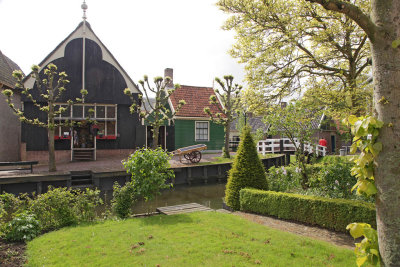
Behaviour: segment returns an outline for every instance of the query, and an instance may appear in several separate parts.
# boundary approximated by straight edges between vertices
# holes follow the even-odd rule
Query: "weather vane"
[[[87,18],[86,14],[86,11],[88,7],[85,0],[84,0],[81,6],[81,7],[83,11],[83,17],[82,17],[85,22]]]

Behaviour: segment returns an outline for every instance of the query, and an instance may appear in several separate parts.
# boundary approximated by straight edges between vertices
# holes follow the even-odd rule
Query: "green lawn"
[[[194,213],[169,216],[162,215],[143,218],[136,218],[120,221],[107,221],[90,225],[65,228],[58,231],[48,233],[28,243],[27,253],[29,266],[158,266],[224,266],[251,266],[255,265],[268,266],[355,266],[355,258],[353,251],[318,241],[275,230],[253,223],[234,215],[214,212],[198,212]]]

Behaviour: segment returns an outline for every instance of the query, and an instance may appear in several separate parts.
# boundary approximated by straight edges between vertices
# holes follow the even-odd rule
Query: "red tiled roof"
[[[210,105],[210,96],[215,94],[213,88],[207,87],[201,87],[181,85],[181,87],[172,94],[170,98],[174,109],[176,109],[180,100],[185,100],[186,104],[182,107],[176,115],[178,117],[193,117],[210,118],[204,111],[204,107],[209,107],[213,115],[214,114],[220,112],[220,111],[216,105]],[[222,110],[222,108],[218,99],[219,106]]]

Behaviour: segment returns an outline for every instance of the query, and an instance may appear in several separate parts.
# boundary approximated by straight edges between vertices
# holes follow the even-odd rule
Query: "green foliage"
[[[81,190],[73,191],[74,197],[74,213],[76,214],[78,222],[93,222],[96,218],[96,207],[103,204],[103,200],[100,197],[100,190],[93,190],[86,188],[85,190]]]
[[[221,93],[218,89],[214,89],[215,95],[210,95],[210,104],[217,108],[218,112],[212,113],[209,107],[204,107],[204,112],[209,116],[212,121],[216,123],[224,126],[225,137],[225,141],[223,151],[223,157],[230,158],[229,149],[229,133],[231,124],[237,117],[238,110],[240,105],[240,99],[239,95],[242,89],[242,86],[237,84],[233,84],[233,76],[227,74],[224,78],[225,82],[218,78],[215,78],[215,80],[219,85],[222,90]]]
[[[28,194],[21,194],[20,196],[16,196],[13,194],[8,193],[4,193],[0,195],[0,225],[5,224],[12,220],[15,215],[25,210],[29,206],[30,200],[27,195]]]
[[[335,199],[286,193],[267,191],[252,189],[244,189],[240,191],[240,210],[248,212],[253,212],[261,214],[275,216],[279,218],[286,219],[319,226],[336,231],[345,232],[348,224],[353,221],[364,221],[376,226],[376,221],[375,208],[373,204],[355,200]]]
[[[18,117],[21,122],[34,125],[39,127],[46,128],[48,132],[49,167],[49,171],[56,171],[56,167],[54,141],[54,130],[58,127],[72,127],[77,122],[71,121],[67,121],[55,120],[56,117],[66,110],[63,108],[57,108],[57,107],[62,99],[63,94],[66,90],[66,85],[70,82],[67,79],[67,74],[64,72],[57,72],[57,66],[50,62],[43,70],[42,77],[40,73],[41,69],[39,66],[35,65],[31,66],[32,72],[31,76],[35,81],[36,89],[36,94],[32,94],[32,88],[25,87],[24,82],[24,76],[22,72],[17,70],[13,72],[13,77],[17,80],[16,84],[16,88],[21,90],[21,92],[37,109],[46,113],[47,117],[44,121],[38,118],[31,118],[30,114],[25,114],[23,110],[14,106],[12,96],[12,92],[6,91],[2,93],[6,96],[6,101],[9,106]],[[80,91],[83,98],[76,98],[75,102],[83,102],[88,92],[85,88]],[[69,109],[74,104],[74,101],[70,99],[66,101]],[[46,78],[42,79],[44,73]]]
[[[351,130],[354,137],[350,152],[354,154],[358,148],[361,152],[359,156],[354,159],[355,165],[352,169],[352,174],[356,176],[358,180],[352,190],[357,188],[357,194],[365,194],[368,196],[376,194],[377,190],[375,185],[374,170],[374,160],[378,155],[382,149],[382,143],[378,142],[377,139],[379,135],[379,130],[383,127],[384,123],[370,116],[363,117],[349,116],[347,121],[351,126]]]
[[[355,114],[360,110],[365,110],[366,104],[366,99],[361,93],[366,90],[361,86],[368,78],[370,67],[368,60],[370,56],[369,45],[365,32],[352,20],[341,14],[327,11],[322,6],[309,3],[315,1],[281,0],[267,0],[263,1],[241,0],[219,0],[216,5],[230,16],[224,26],[224,30],[234,30],[236,34],[236,42],[230,52],[233,57],[238,58],[240,62],[245,64],[246,77],[249,87],[245,94],[245,100],[252,111],[266,110],[270,100],[279,99],[299,91],[311,90],[316,103],[341,112]],[[358,0],[357,4],[361,10],[369,14],[370,6],[370,0]],[[321,1],[327,3],[330,1]]]
[[[86,222],[94,220],[95,216],[95,208],[102,203],[102,202],[99,196],[99,190],[93,190],[87,189],[83,192],[75,191],[65,188],[53,188],[49,187],[49,191],[43,194],[38,195],[31,203],[30,210],[36,217],[40,223],[41,229],[45,231],[57,229],[70,225],[73,225],[82,222]]]
[[[305,154],[304,145],[308,142],[313,143],[312,136],[318,130],[313,127],[316,120],[320,119],[322,115],[322,112],[319,107],[312,110],[305,108],[301,101],[290,102],[284,109],[281,105],[275,105],[270,107],[264,119],[264,123],[270,125],[269,134],[274,135],[278,134],[282,136],[290,139],[291,143],[295,146],[295,150],[298,167],[302,175],[301,184],[304,190],[308,185],[308,180],[306,163],[307,161]]]
[[[131,209],[136,199],[135,191],[132,182],[127,182],[122,188],[116,181],[113,187],[113,198],[111,201],[112,209],[115,214],[120,218],[127,218],[131,213]]]
[[[245,128],[240,138],[240,141],[236,156],[233,163],[231,170],[229,171],[225,194],[225,201],[228,206],[238,211],[240,207],[239,197],[239,193],[242,188],[251,187],[261,189],[267,189],[268,187],[265,171],[257,152],[255,144],[251,136],[250,128]]]
[[[371,225],[364,223],[351,223],[345,228],[350,231],[353,238],[359,238],[363,236],[364,238],[360,243],[356,243],[355,253],[357,257],[356,263],[358,267],[365,266],[369,264],[376,266],[381,262],[379,251],[378,242],[378,238],[377,231],[371,227]]]
[[[3,232],[4,234],[4,238],[8,241],[29,241],[31,240],[40,234],[40,225],[38,220],[36,220],[34,215],[27,213],[20,213],[15,216],[6,226]]]
[[[281,192],[289,192],[300,187],[301,175],[298,167],[287,167],[281,166],[283,167],[276,167],[274,166],[269,169],[267,173],[268,189],[272,191]]]
[[[353,195],[351,189],[355,182],[356,182],[356,178],[351,174],[351,169],[354,164],[346,160],[345,161],[337,160],[336,163],[324,165],[324,166],[319,173],[320,185],[321,190],[323,191],[325,195],[334,198],[343,198],[348,199]]]
[[[374,170],[375,166],[375,159],[382,150],[382,143],[377,141],[381,129],[384,125],[384,123],[371,116],[361,117],[349,116],[345,123],[351,124],[351,131],[354,136],[351,148],[351,153],[355,153],[358,148],[361,152],[359,156],[354,158],[355,165],[352,169],[352,174],[356,176],[358,182],[353,186],[352,190],[357,189],[357,193],[369,196],[375,195],[377,191],[375,184]],[[360,243],[356,243],[356,248],[355,252],[357,257],[357,262],[358,266],[362,266],[366,262],[373,264],[380,262],[380,257],[378,244],[378,240],[376,232],[370,225],[361,223],[353,223],[348,226],[353,237],[355,236],[359,237],[363,235],[366,238]]]
[[[164,151],[160,148],[153,150],[142,148],[143,149],[136,150],[135,153],[131,154],[127,160],[122,161],[122,163],[127,172],[131,174],[131,180],[136,196],[143,197],[146,201],[154,198],[158,193],[159,195],[161,189],[172,187],[172,184],[166,184],[166,181],[174,179],[174,172],[170,168],[169,160],[173,157],[169,153]]]
[[[169,107],[168,100],[175,90],[180,88],[179,84],[171,85],[172,78],[168,77],[163,78],[159,76],[154,78],[154,83],[155,87],[151,86],[147,75],[144,75],[144,79],[139,81],[145,96],[143,99],[143,94],[139,94],[136,100],[129,87],[123,90],[124,94],[130,97],[132,103],[130,107],[130,114],[138,113],[141,118],[145,118],[145,122],[152,127],[152,133],[153,141],[152,148],[154,149],[158,147],[159,129],[166,121],[174,119],[175,114],[187,103],[183,100],[178,100],[178,106],[174,107],[175,110],[173,114]],[[149,95],[154,94],[155,103],[154,104]]]

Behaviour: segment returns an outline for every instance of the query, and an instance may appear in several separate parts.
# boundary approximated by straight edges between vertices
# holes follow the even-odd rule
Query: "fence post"
[[[280,153],[284,153],[284,140],[282,139],[278,140],[280,141]]]

